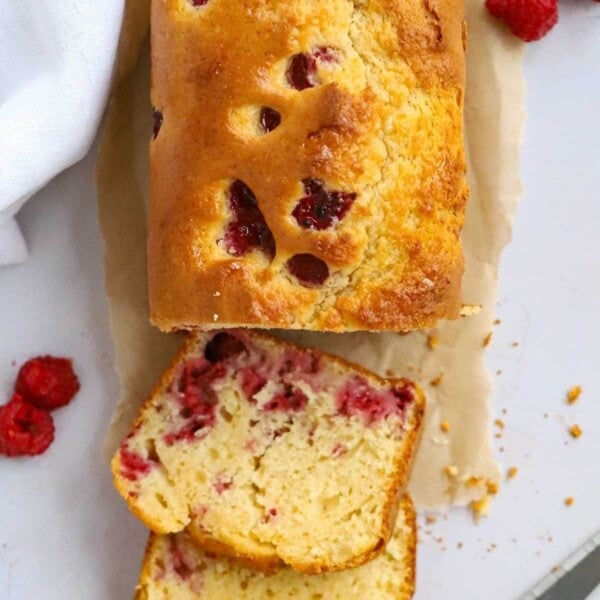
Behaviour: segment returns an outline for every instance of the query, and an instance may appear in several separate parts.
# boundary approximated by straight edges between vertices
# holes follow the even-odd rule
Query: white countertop
[[[422,526],[418,571],[418,600],[511,600],[519,596],[600,528],[600,7],[590,0],[562,0],[560,25],[544,40],[527,48],[526,67],[528,115],[522,161],[525,193],[517,215],[513,241],[503,257],[498,313],[502,323],[497,327],[487,361],[497,383],[493,401],[496,414],[507,423],[503,435],[495,444],[504,467],[515,466],[520,470],[493,502],[491,517],[475,526],[464,510],[446,511],[435,523]],[[83,389],[71,406],[56,413],[57,437],[49,452],[35,459],[0,460],[0,600],[118,600],[131,598],[147,536],[112,489],[109,471],[100,453],[104,433],[118,393],[103,285],[102,244],[98,230],[92,177],[95,151],[81,163],[62,175],[25,206],[19,218],[32,254],[25,265],[0,269],[0,403],[8,397],[19,363],[34,355],[45,353],[74,356]],[[565,390],[578,383],[585,389],[575,406],[564,404]],[[583,428],[583,437],[573,441],[566,428],[576,422]],[[569,509],[563,502],[568,495],[576,499]]]

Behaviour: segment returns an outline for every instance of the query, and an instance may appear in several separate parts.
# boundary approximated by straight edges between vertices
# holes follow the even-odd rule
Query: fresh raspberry
[[[11,456],[38,455],[44,452],[53,441],[55,429],[52,417],[47,411],[39,409],[24,401],[21,395],[16,392],[10,402],[0,408],[0,454]]]
[[[72,363],[71,359],[48,356],[42,356],[31,359],[22,365],[18,374],[15,389],[26,401],[41,409],[52,410],[68,404],[80,388],[79,381],[72,368]]]
[[[539,40],[549,32],[558,21],[558,0],[486,0],[486,7],[491,14],[506,23],[513,33],[522,40],[528,42]]]

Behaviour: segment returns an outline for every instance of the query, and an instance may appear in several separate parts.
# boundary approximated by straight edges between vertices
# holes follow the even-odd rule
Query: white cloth
[[[0,0],[0,265],[19,262],[27,258],[26,246],[13,217],[24,202],[57,174],[83,157],[92,142],[107,99],[125,0]]]

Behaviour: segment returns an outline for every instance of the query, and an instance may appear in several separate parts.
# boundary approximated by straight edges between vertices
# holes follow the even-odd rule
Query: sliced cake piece
[[[240,564],[199,549],[190,540],[186,533],[162,536],[151,534],[136,592],[135,600],[196,600],[207,599],[230,600],[263,600],[269,598],[279,599],[310,600],[320,599],[331,600],[408,600],[413,597],[415,581],[416,530],[414,508],[406,495],[402,500],[394,533],[385,551],[372,561],[355,569],[317,575],[308,575],[296,573],[287,567],[281,567],[268,574],[248,568]]]
[[[390,534],[400,489],[406,484],[424,407],[423,394],[408,380],[387,381],[338,358],[311,350],[304,350],[272,337],[244,329],[192,334],[154,392],[111,463],[116,486],[135,514],[156,533],[176,533],[186,528],[197,543],[219,553],[245,558],[266,569],[283,561],[299,571],[314,572],[347,568],[360,565],[381,551]]]

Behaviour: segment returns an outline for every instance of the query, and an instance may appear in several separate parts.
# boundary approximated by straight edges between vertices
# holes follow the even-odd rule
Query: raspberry
[[[260,248],[269,258],[273,258],[275,254],[275,241],[271,232],[266,223],[263,215],[258,206],[255,195],[243,182],[236,180],[231,186],[229,193],[229,201],[230,207],[236,218],[228,227],[224,239],[226,249],[231,255],[239,257],[243,255],[254,248]]]
[[[27,455],[32,456],[42,454],[53,442],[55,429],[52,417],[47,411],[39,409],[24,401],[20,394],[15,393],[10,402],[0,408],[0,454],[8,456],[22,456]]]
[[[246,347],[241,340],[230,334],[225,332],[221,332],[214,336],[207,344],[204,352],[206,360],[213,364],[225,360],[232,358],[247,351]]]
[[[292,214],[300,226],[307,229],[322,230],[330,227],[343,218],[356,198],[356,194],[352,193],[336,191],[329,191],[324,189],[324,182],[317,179],[305,179],[303,183],[306,196],[301,199],[293,210]]]
[[[296,411],[303,410],[306,406],[308,402],[308,397],[301,390],[290,385],[286,385],[284,391],[275,395],[271,400],[264,405],[262,409],[264,412],[279,411]]]
[[[306,287],[316,287],[322,285],[327,279],[329,275],[329,269],[326,263],[314,255],[308,254],[297,254],[287,261],[288,270]]]
[[[539,40],[551,30],[558,21],[558,0],[486,0],[486,7],[491,14],[506,23],[513,33],[522,40],[528,42]]]
[[[65,358],[46,356],[41,356],[31,359],[23,364],[18,373],[15,389],[26,401],[39,408],[47,410],[52,410],[68,404],[80,388],[79,381],[72,368],[72,360]]]
[[[280,125],[281,121],[281,116],[279,112],[273,109],[268,107],[261,108],[260,117],[260,123],[263,130],[267,133],[272,131]]]
[[[158,110],[153,108],[153,137],[155,140],[159,133],[163,121],[163,117],[162,112],[158,111]]]

